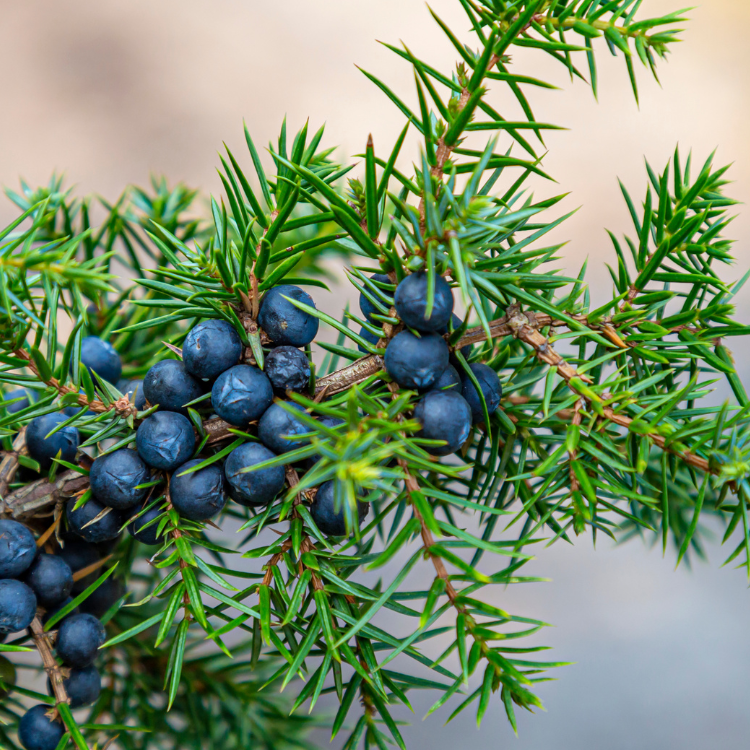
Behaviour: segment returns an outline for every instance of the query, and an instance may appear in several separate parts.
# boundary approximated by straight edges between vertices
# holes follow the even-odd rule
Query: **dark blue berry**
[[[71,708],[78,708],[96,703],[101,691],[101,676],[94,665],[83,668],[70,670],[70,675],[62,681],[69,699]],[[51,683],[48,678],[47,688],[48,692],[52,696]]]
[[[195,378],[212,380],[237,363],[241,357],[243,349],[241,340],[234,327],[224,320],[211,319],[200,323],[193,327],[186,337],[182,351],[183,361],[187,372]]]
[[[95,458],[90,470],[90,483],[92,494],[97,502],[117,510],[130,508],[144,499],[148,491],[148,487],[138,488],[151,480],[150,470],[135,450],[124,448]]]
[[[65,541],[65,546],[56,553],[67,562],[73,573],[75,573],[96,563],[101,559],[101,555],[95,545],[85,542],[79,538],[73,537]],[[95,571],[74,582],[72,593],[77,594],[82,592],[97,579],[101,572]]]
[[[2,400],[7,401],[15,400],[14,402],[9,404],[5,407],[10,414],[16,413],[26,408],[30,405],[30,399],[29,394],[25,389],[19,388],[2,395]]]
[[[122,581],[110,576],[82,602],[80,606],[81,612],[91,615],[97,619],[101,619],[111,607],[125,595],[126,591],[125,587]]]
[[[402,388],[417,389],[426,389],[432,386],[448,366],[449,360],[449,347],[441,336],[431,333],[418,336],[406,330],[397,334],[388,344],[384,360],[386,371]]]
[[[459,389],[459,393],[462,385],[461,377],[453,366],[449,364],[443,372],[428,390],[433,391],[438,391]]]
[[[43,624],[45,624],[55,615],[61,610],[73,601],[73,597],[69,596],[55,605],[50,605],[49,607],[45,607],[45,614],[42,619]],[[75,606],[66,616],[66,617],[74,615],[80,612],[79,608]]]
[[[470,432],[472,421],[471,409],[465,399],[456,390],[442,391],[433,390],[426,394],[422,400],[418,402],[414,410],[414,418],[422,424],[421,436],[427,439],[447,441],[445,446],[431,446],[424,448],[429,453],[439,456],[443,456],[456,452],[466,441]]]
[[[470,364],[470,369],[478,381],[486,403],[488,414],[492,415],[499,406],[502,394],[502,388],[497,373],[488,366],[480,363]],[[465,372],[463,378],[462,394],[470,406],[474,422],[484,422],[484,415],[480,398],[474,385]]]
[[[159,521],[154,520],[162,515],[163,511],[158,504],[140,515],[131,522],[128,527],[128,532],[138,541],[146,545],[152,546],[163,543],[164,539],[162,536],[158,536]]]
[[[195,433],[191,424],[185,416],[172,412],[156,412],[145,419],[137,429],[136,438],[137,451],[141,458],[151,467],[167,471],[172,471],[189,459],[192,455],[195,448]]]
[[[129,398],[138,411],[143,411],[146,407],[146,399],[143,386],[143,380],[134,379],[136,380],[122,380],[118,381],[117,386],[118,390]]]
[[[280,285],[273,288],[266,293],[262,300],[258,318],[258,322],[275,346],[286,345],[297,347],[303,347],[312,342],[318,332],[319,322],[317,318],[307,312],[295,307],[287,298],[293,299],[310,307],[315,308],[312,298],[300,288],[292,285]]]
[[[262,443],[276,454],[286,453],[309,444],[309,438],[298,438],[297,436],[311,432],[309,428],[278,403],[274,403],[269,407],[261,418],[258,425],[258,436]],[[292,410],[303,412],[304,408],[299,404],[292,402],[286,402],[286,406],[291,407]]]
[[[346,498],[342,496],[339,500],[338,509],[336,509],[335,495],[336,481],[327,481],[320,485],[310,509],[311,516],[317,527],[322,533],[332,536],[343,536],[347,534],[344,510],[344,505]],[[360,525],[369,511],[369,503],[357,502],[358,521]]]
[[[119,511],[114,510],[102,505],[94,499],[90,499],[81,507],[74,511],[77,498],[71,498],[66,505],[68,524],[71,531],[89,543],[98,543],[115,539],[118,536],[123,523],[123,519]],[[93,523],[90,523],[106,510],[110,511]]]
[[[222,510],[227,501],[226,484],[222,468],[215,463],[204,468],[187,474],[182,473],[201,463],[202,459],[195,459],[184,464],[174,471],[170,485],[170,496],[173,505],[181,515],[191,520],[200,521],[212,518]]]
[[[73,586],[73,574],[67,562],[61,557],[45,553],[39,553],[23,579],[34,592],[38,603],[46,608],[58,604],[69,596]]]
[[[211,403],[216,413],[229,424],[240,427],[244,427],[261,416],[271,404],[273,400],[273,388],[267,375],[260,370],[249,365],[236,365],[222,373],[216,380],[211,391]]]
[[[0,584],[0,632],[7,633],[13,633],[24,630],[29,627],[36,614],[37,604],[35,595],[31,588],[23,582],[13,579],[1,579]]]
[[[100,378],[114,384],[120,379],[122,372],[122,363],[119,355],[112,345],[95,336],[90,336],[83,339],[81,345],[81,363],[91,372],[96,372]],[[92,377],[95,383],[97,379]]]
[[[283,466],[275,466],[251,472],[243,472],[242,470],[277,457],[274,453],[264,446],[257,443],[245,443],[230,453],[224,465],[224,471],[229,487],[229,495],[237,502],[248,507],[269,505],[283,488],[285,479],[285,472]]]
[[[66,731],[60,718],[51,719],[48,714],[53,712],[53,707],[45,704],[39,704],[28,710],[20,720],[18,732],[20,744],[27,750],[55,750]]]
[[[48,437],[49,433],[57,426],[69,418],[59,413],[50,413],[35,418],[29,423],[26,433],[26,442],[29,455],[40,464],[42,471],[47,471],[53,463],[52,459],[57,457],[68,462],[74,463],[79,442],[79,432],[73,425],[64,427]]]
[[[200,383],[188,373],[183,362],[176,360],[162,360],[151,367],[144,378],[143,387],[145,397],[151,405],[158,405],[161,410],[176,412],[186,416],[188,412],[185,405],[204,395]]]
[[[33,534],[25,525],[10,519],[0,519],[0,578],[17,578],[27,571],[37,554],[37,548]]]
[[[359,306],[362,313],[368,321],[373,322],[372,314],[382,314],[363,293],[360,293],[359,300]],[[369,277],[372,281],[384,284],[393,284],[387,274],[374,274]],[[393,300],[390,292],[385,292],[387,296],[391,297],[390,302],[386,303],[372,290],[368,288],[368,293],[372,296],[377,298],[385,307],[389,307],[393,305]]]
[[[265,359],[264,370],[274,388],[283,391],[289,390],[298,392],[308,389],[311,371],[309,361],[306,355],[297,348],[289,346],[280,346],[271,350]]]
[[[394,297],[394,305],[399,318],[409,327],[421,331],[438,331],[447,327],[452,315],[453,305],[453,297],[451,289],[447,282],[439,274],[435,279],[434,299],[431,313],[427,316],[428,284],[428,275],[424,272],[418,272],[410,275],[398,284]]]
[[[106,635],[104,626],[96,617],[86,612],[66,618],[60,625],[55,646],[58,655],[67,666],[78,668],[86,667],[93,663],[97,655],[99,647],[105,642]]]
[[[371,344],[376,347],[382,335],[382,333],[377,335],[372,333],[372,332],[363,326],[360,329],[359,333],[360,337],[364,339]],[[358,343],[357,348],[362,352],[366,354],[370,353],[365,347]]]

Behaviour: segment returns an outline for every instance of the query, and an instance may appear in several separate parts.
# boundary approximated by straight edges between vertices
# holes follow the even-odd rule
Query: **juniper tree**
[[[597,94],[597,56],[605,49],[624,60],[637,99],[636,70],[641,63],[653,73],[677,38],[680,13],[649,19],[636,0],[461,0],[467,28],[453,30],[432,13],[457,55],[454,69],[441,71],[403,46],[386,45],[413,71],[414,85],[398,89],[364,72],[404,117],[404,128],[393,146],[377,151],[371,138],[355,163],[340,165],[322,144],[323,130],[282,131],[265,156],[245,129],[248,153],[221,156],[222,196],[210,200],[210,217],[193,220],[194,191],[156,179],[148,190],[129,188],[113,205],[97,197],[75,198],[56,176],[43,188],[7,192],[22,213],[0,233],[2,505],[3,518],[21,520],[42,549],[69,562],[75,584],[71,598],[39,611],[27,628],[0,645],[4,655],[45,669],[51,694],[14,684],[13,665],[3,661],[2,744],[17,749],[17,724],[32,702],[49,707],[28,715],[20,737],[41,725],[62,737],[57,747],[307,747],[308,714],[325,694],[338,703],[331,734],[345,733],[344,748],[404,745],[391,711],[417,689],[434,693],[433,710],[475,711],[478,724],[490,706],[500,701],[514,730],[517,710],[541,706],[534,687],[559,665],[522,640],[545,627],[531,612],[510,613],[490,602],[490,588],[534,581],[523,571],[536,546],[587,534],[622,539],[639,533],[674,545],[678,562],[701,547],[701,518],[719,519],[731,544],[727,559],[750,571],[748,515],[748,398],[726,342],[749,331],[733,318],[733,299],[749,275],[732,279],[726,170],[675,154],[662,171],[649,167],[642,201],[621,188],[634,230],[613,243],[611,300],[592,310],[584,272],[565,277],[556,266],[561,247],[546,238],[567,219],[558,197],[536,200],[529,181],[545,179],[543,135],[556,126],[537,121],[524,92],[550,84],[524,74],[511,55],[520,46],[548,55]],[[92,707],[73,714],[70,649],[53,638],[79,607],[97,615],[108,631],[98,659],[104,687]],[[344,258],[361,310],[330,317],[313,304],[332,251]],[[102,500],[98,467],[107,457],[149,464],[123,511]],[[189,465],[160,467],[137,438],[166,415],[183,430]],[[195,379],[196,340],[214,344],[224,336],[240,343],[217,381]],[[122,361],[124,381],[108,382],[83,350],[91,336],[111,343]],[[197,391],[167,408],[148,397],[176,384],[151,368],[164,361]],[[213,413],[256,398],[267,375],[275,389],[257,414],[224,418]],[[56,415],[38,437],[55,451],[47,470],[26,437],[45,415]],[[431,342],[436,355],[413,383],[400,373]],[[429,414],[437,403],[468,428],[448,437],[446,422]],[[707,405],[706,396],[723,380],[734,397],[720,406]],[[76,438],[69,458],[53,439],[71,427]],[[492,103],[511,99],[521,114],[509,120]],[[206,495],[222,501],[204,517],[194,503]],[[310,346],[319,324],[338,338]],[[412,581],[426,567],[433,582],[422,591]],[[419,152],[404,151],[408,132],[419,134]],[[195,326],[214,320],[203,340]],[[175,442],[162,455],[168,463],[178,451]],[[437,391],[424,391],[453,368]]]

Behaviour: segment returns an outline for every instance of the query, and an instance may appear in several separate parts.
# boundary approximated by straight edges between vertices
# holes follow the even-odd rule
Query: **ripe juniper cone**
[[[68,667],[84,668],[93,663],[100,647],[106,641],[105,629],[102,623],[92,615],[85,612],[77,615],[66,618],[60,625],[55,646],[58,655]]]
[[[458,372],[450,363],[443,372],[428,390],[433,391],[440,391],[445,390],[460,389],[462,385],[462,381]]]
[[[94,665],[82,668],[70,670],[70,675],[63,680],[63,685],[70,700],[70,708],[78,708],[96,703],[101,691],[101,676]],[[50,680],[48,678],[47,687],[48,694],[53,694]]]
[[[422,424],[421,437],[432,440],[444,440],[447,444],[443,446],[425,446],[425,450],[432,455],[444,456],[455,452],[465,443],[471,430],[472,416],[471,410],[465,399],[456,390],[440,391],[434,390],[429,392],[419,401],[414,410],[414,418]]]
[[[143,500],[148,492],[148,487],[139,488],[139,485],[147,484],[152,478],[148,467],[135,450],[124,448],[95,459],[90,470],[90,484],[92,493],[97,502],[118,510],[123,510],[131,507]]]
[[[137,540],[146,545],[152,546],[163,543],[163,538],[157,535],[159,524],[155,519],[162,515],[162,511],[158,504],[140,515],[131,522],[128,527],[128,532]]]
[[[434,384],[449,364],[449,348],[442,336],[432,333],[423,333],[419,337],[407,330],[397,334],[388,344],[384,359],[386,371],[401,387],[411,389],[428,389]]]
[[[224,471],[228,484],[230,497],[240,504],[250,507],[268,505],[284,487],[285,473],[283,466],[275,466],[251,472],[243,472],[244,469],[272,459],[276,457],[274,453],[264,446],[257,443],[245,443],[230,453],[224,465]]]
[[[363,326],[359,330],[359,335],[374,346],[377,346],[378,342],[382,336],[382,332],[377,335],[373,333],[368,329]],[[365,353],[369,353],[367,349],[363,346],[357,342],[357,347],[361,352]]]
[[[110,576],[88,597],[81,603],[80,608],[81,612],[89,614],[100,620],[114,604],[125,595],[126,591],[125,587],[122,581]]]
[[[173,412],[162,412],[158,411],[145,419],[137,429],[136,438],[136,444],[138,453],[148,466],[166,471],[172,471],[189,459],[195,448],[195,433],[191,424],[184,415]]]
[[[302,391],[307,390],[311,374],[310,363],[305,353],[292,346],[279,346],[271,350],[265,359],[264,370],[274,388],[281,391]]]
[[[274,403],[267,410],[261,418],[258,425],[258,437],[265,446],[277,454],[288,452],[304,446],[310,442],[308,438],[295,437],[310,432],[310,429],[278,403]],[[304,412],[304,407],[294,402],[286,402],[285,405],[296,411]]]
[[[435,280],[434,299],[431,312],[427,316],[428,288],[428,274],[421,272],[416,272],[406,277],[397,287],[394,298],[395,309],[399,317],[407,327],[422,331],[437,331],[447,328],[453,309],[453,297],[451,289],[447,282],[437,274]]]
[[[76,510],[74,510],[77,498],[71,498],[66,505],[68,525],[71,531],[89,543],[98,543],[113,540],[118,536],[123,523],[123,519],[119,511],[107,508],[93,499],[89,499],[85,504]],[[106,510],[110,511],[94,522],[90,523]]]
[[[37,553],[36,543],[32,533],[26,526],[16,521],[8,519],[0,519],[0,578],[16,578],[22,575],[32,563]]]
[[[20,744],[27,750],[55,750],[65,733],[65,728],[60,718],[51,719],[48,715],[52,707],[46,704],[39,704],[28,710],[20,720],[18,732]]]
[[[2,397],[4,401],[16,400],[5,407],[10,414],[16,413],[28,407],[30,404],[29,394],[23,389],[16,389],[6,394]]]
[[[335,536],[343,536],[347,534],[344,507],[345,498],[340,499],[338,510],[335,506],[335,481],[327,481],[320,485],[310,509],[313,520],[320,531],[326,535]],[[358,523],[361,524],[369,510],[369,503],[357,502]]]
[[[262,300],[258,317],[258,323],[269,338],[276,346],[285,345],[296,347],[303,347],[312,342],[318,332],[319,322],[317,318],[294,306],[287,298],[293,299],[315,309],[315,304],[310,296],[300,288],[293,285],[280,285],[273,288],[266,293]]]
[[[200,323],[192,328],[188,334],[183,345],[182,354],[186,371],[195,378],[213,380],[223,372],[237,363],[241,357],[243,349],[241,340],[234,327],[224,320],[216,320],[212,319]]]
[[[215,516],[222,510],[227,501],[224,473],[217,463],[187,474],[182,473],[201,463],[202,459],[194,459],[181,466],[173,473],[170,485],[170,496],[173,505],[181,515],[191,520],[198,521],[206,520]]]
[[[151,405],[159,405],[160,410],[176,412],[187,416],[188,412],[185,405],[204,395],[200,383],[186,371],[185,365],[181,361],[168,359],[156,363],[146,374],[143,385],[145,397]]]
[[[61,610],[73,601],[73,597],[69,596],[60,602],[45,609],[45,613],[42,619],[43,624],[45,624],[55,615]],[[80,611],[79,607],[74,607],[66,616],[71,616],[79,613]]]
[[[83,339],[81,345],[81,363],[91,372],[96,372],[98,376],[104,380],[114,384],[120,379],[122,372],[122,363],[119,355],[112,345],[95,336],[90,336]],[[92,377],[95,383],[97,379]]]
[[[362,313],[368,321],[373,322],[372,314],[382,314],[363,293],[360,293],[359,300],[359,306]],[[372,274],[369,278],[373,281],[383,284],[393,284],[387,274]],[[390,299],[389,303],[384,302],[374,291],[368,288],[368,292],[371,296],[375,297],[387,308],[393,306],[393,300],[390,294],[381,289]]]
[[[29,423],[26,433],[26,442],[29,455],[40,464],[41,470],[46,472],[51,466],[54,458],[58,457],[68,462],[74,462],[79,443],[79,432],[74,426],[66,426],[51,435],[48,434],[59,425],[69,418],[63,414],[57,413],[50,413],[35,418]]]
[[[74,574],[79,571],[96,563],[101,559],[101,555],[95,545],[86,542],[70,533],[65,540],[65,546],[56,554],[66,561]],[[74,582],[72,593],[76,595],[84,590],[95,581],[100,573],[95,571]]]
[[[271,404],[273,399],[273,388],[267,375],[260,370],[249,365],[237,365],[220,374],[211,390],[211,403],[217,414],[228,423],[240,427],[247,426],[250,422],[259,418]]]
[[[132,401],[134,406],[140,411],[146,410],[146,399],[143,387],[143,380],[134,379],[136,380],[122,380],[118,381],[117,386],[118,390],[125,395]]]
[[[481,363],[470,364],[470,369],[478,381],[486,403],[488,414],[492,415],[498,408],[502,395],[502,388],[497,373],[488,366]],[[480,398],[474,385],[465,372],[463,376],[462,394],[471,408],[474,422],[484,422],[484,415]]]
[[[35,616],[37,605],[36,598],[32,589],[23,582],[13,579],[1,579],[0,584],[0,633],[14,633],[28,628]]]
[[[25,576],[25,582],[34,591],[38,603],[47,608],[58,604],[69,596],[73,586],[73,574],[67,562],[62,557],[40,552]]]

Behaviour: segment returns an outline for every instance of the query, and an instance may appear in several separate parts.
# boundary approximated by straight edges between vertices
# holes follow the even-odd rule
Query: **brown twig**
[[[52,647],[49,635],[45,632],[41,621],[38,614],[32,622],[29,628],[33,640],[42,660],[44,668],[49,678],[54,696],[57,704],[63,703],[68,704],[70,702],[63,682],[64,678],[63,671],[59,666],[52,652]]]
[[[19,467],[19,457],[22,453],[26,453],[26,446],[25,437],[26,427],[24,426],[19,431],[13,441],[12,450],[4,454],[0,460],[0,512],[5,512],[5,499],[8,492],[9,486],[13,481]]]

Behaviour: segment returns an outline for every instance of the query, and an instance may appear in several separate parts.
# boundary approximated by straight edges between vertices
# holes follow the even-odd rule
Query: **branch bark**
[[[38,614],[32,622],[29,628],[30,633],[42,660],[44,668],[49,678],[54,696],[56,700],[57,704],[63,703],[68,704],[70,703],[63,681],[64,677],[62,668],[58,664],[52,652],[52,647],[49,635],[45,632],[41,621]]]

